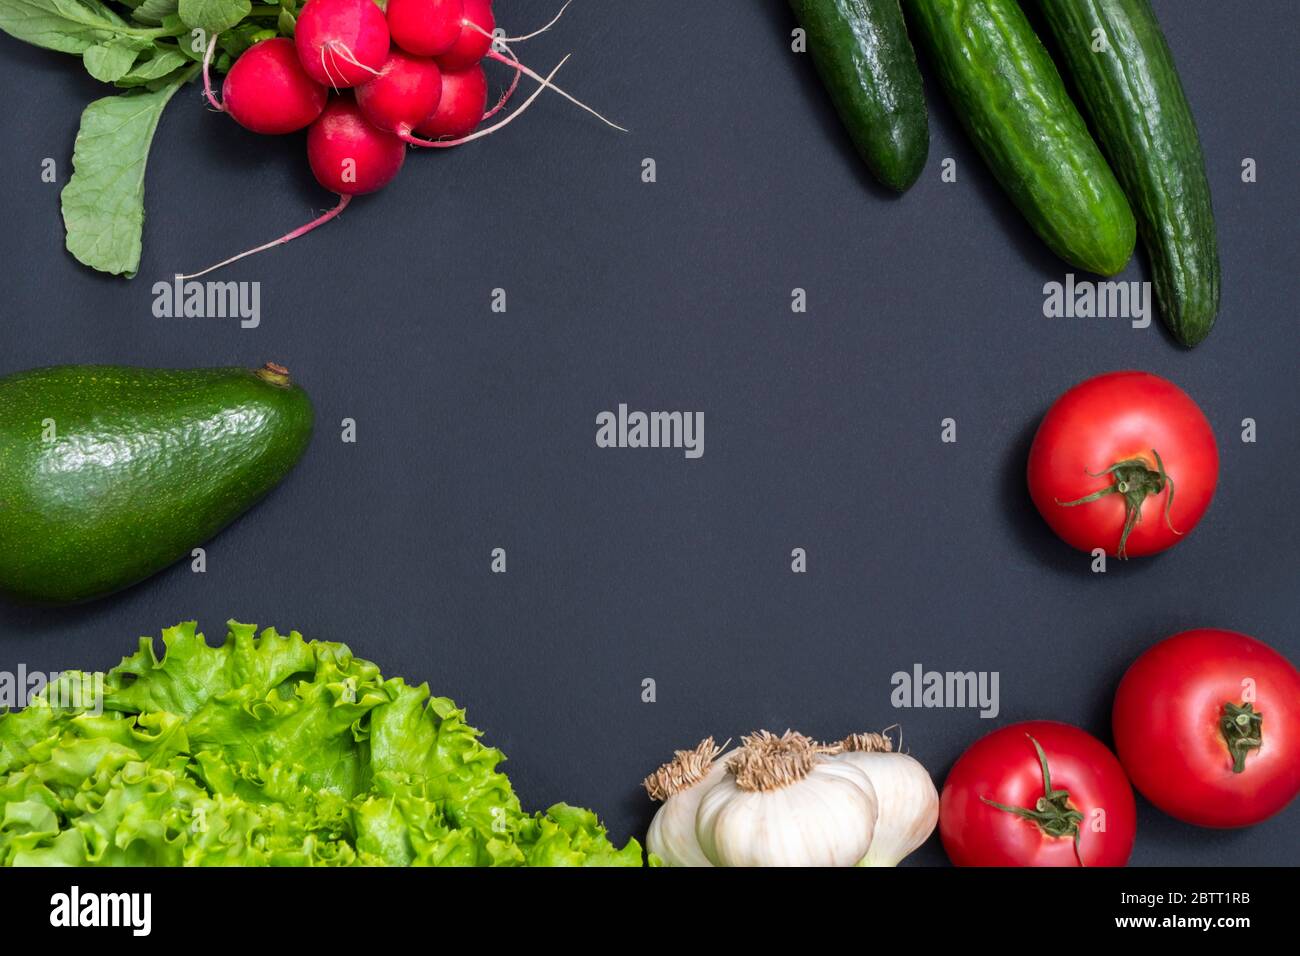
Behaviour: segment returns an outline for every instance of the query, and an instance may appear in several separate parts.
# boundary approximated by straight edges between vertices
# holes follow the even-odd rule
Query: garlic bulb
[[[788,731],[780,738],[764,731],[743,740],[744,745],[728,763],[726,776],[703,795],[696,817],[696,832],[703,854],[716,866],[853,866],[865,856],[872,842],[877,806],[870,779],[850,762],[829,759],[827,749],[802,735]]]
[[[723,779],[727,760],[737,752],[722,755],[723,748],[716,746],[713,737],[704,739],[693,751],[675,751],[674,759],[646,778],[643,784],[651,799],[663,802],[649,826],[646,839],[647,850],[658,857],[667,866],[690,867],[709,867],[713,865],[701,850],[694,830],[697,808],[705,793]]]
[[[921,764],[910,755],[893,751],[891,741],[884,734],[852,734],[841,743],[842,751],[833,759],[857,768],[870,779],[878,806],[874,835],[868,852],[860,862],[859,866],[895,866],[929,838],[938,822],[939,796],[930,775]]]

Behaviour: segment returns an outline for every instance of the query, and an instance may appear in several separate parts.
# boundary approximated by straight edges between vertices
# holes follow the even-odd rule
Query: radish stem
[[[216,42],[219,34],[215,34],[208,38],[202,63],[204,95],[213,109],[219,112],[225,112],[223,104],[216,99],[211,83],[210,70],[211,63],[216,47]]]

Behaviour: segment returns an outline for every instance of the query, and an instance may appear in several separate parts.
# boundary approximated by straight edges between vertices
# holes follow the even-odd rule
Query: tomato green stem
[[[1073,507],[1093,502],[1111,494],[1120,494],[1124,497],[1125,519],[1116,555],[1121,559],[1127,559],[1127,541],[1133,529],[1141,520],[1141,509],[1147,497],[1159,495],[1168,487],[1163,515],[1165,522],[1173,533],[1181,535],[1171,524],[1170,515],[1175,493],[1174,482],[1165,471],[1161,457],[1156,450],[1152,448],[1157,470],[1151,470],[1144,459],[1124,459],[1099,473],[1085,472],[1091,477],[1111,476],[1114,482],[1106,488],[1072,501],[1055,500],[1059,506]]]
[[[1246,757],[1251,750],[1259,749],[1262,744],[1262,715],[1254,710],[1252,702],[1239,705],[1229,701],[1224,704],[1220,720],[1220,729],[1233,760],[1233,773],[1242,773],[1245,768]]]
[[[1033,809],[1006,805],[981,796],[983,802],[1000,810],[1014,814],[1034,823],[1047,835],[1055,838],[1072,837],[1075,853],[1081,867],[1085,865],[1080,854],[1080,824],[1084,819],[1084,814],[1069,805],[1070,793],[1064,789],[1053,789],[1048,762],[1044,751],[1035,738],[1027,734],[1036,751],[1042,769],[1044,792],[1037,800]]]

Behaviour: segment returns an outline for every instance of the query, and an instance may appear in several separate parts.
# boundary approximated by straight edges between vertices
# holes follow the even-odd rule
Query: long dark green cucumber
[[[790,4],[807,37],[809,50],[822,81],[860,156],[881,184],[902,193],[915,183],[925,165],[929,147],[928,118],[921,77],[898,0],[790,0]]]
[[[1124,193],[1068,94],[1057,69],[1015,0],[906,0],[914,35],[925,44],[955,111],[997,180],[1046,244],[1065,261],[1092,272],[1111,276],[1126,267],[1136,240],[1136,225]]]
[[[0,378],[0,593],[29,603],[60,604],[84,601],[125,588],[175,562],[222,529],[274,487],[295,465],[306,448],[314,424],[311,402],[282,367],[269,365],[261,369],[162,370],[112,366],[64,366],[33,370]]]
[[[1175,338],[1186,346],[1195,346],[1209,334],[1218,312],[1220,288],[1220,266],[1211,198],[1197,129],[1168,46],[1148,0],[1038,0],[1095,131],[1138,216],[1139,229],[1149,260],[1162,318]]]

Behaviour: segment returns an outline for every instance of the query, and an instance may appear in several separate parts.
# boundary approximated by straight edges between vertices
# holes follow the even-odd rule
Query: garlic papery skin
[[[931,777],[922,764],[910,755],[893,751],[889,739],[880,734],[854,734],[844,740],[842,752],[834,757],[835,761],[854,766],[870,779],[878,806],[874,835],[869,850],[858,866],[895,866],[927,840],[937,825],[939,812],[939,795]]]
[[[643,785],[652,799],[662,801],[647,831],[646,848],[669,867],[713,867],[701,849],[696,836],[695,825],[698,806],[703,797],[711,788],[724,779],[727,760],[738,751],[723,754],[711,736],[701,742],[693,751],[675,751],[674,759],[646,778]]]
[[[696,817],[696,835],[704,855],[717,867],[799,867],[854,866],[866,855],[871,844],[878,810],[870,779],[851,764],[830,759],[824,749],[804,736],[788,732],[779,738],[765,732],[744,739],[744,745],[728,763],[726,776],[702,797]]]

